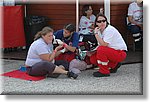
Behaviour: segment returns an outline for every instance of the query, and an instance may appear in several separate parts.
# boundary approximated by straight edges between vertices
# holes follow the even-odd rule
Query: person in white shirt
[[[142,50],[143,48],[143,37],[142,39],[143,33],[143,0],[137,0],[137,2],[133,2],[129,5],[128,10],[128,17],[129,25],[129,29],[131,32],[133,36],[135,43],[135,49],[138,50]]]
[[[98,72],[94,72],[93,75],[95,77],[103,77],[110,76],[110,73],[115,73],[120,66],[122,61],[126,58],[126,55],[127,47],[121,35],[118,30],[114,27],[110,25],[109,24],[106,17],[102,14],[98,14],[95,21],[95,28],[94,33],[99,45],[97,49],[94,54],[90,55],[90,60],[92,64],[98,65],[99,69],[99,71]]]
[[[64,64],[67,62],[63,61],[62,63],[58,62],[55,62],[54,58],[61,53],[60,49],[62,48],[62,45],[60,45],[53,50],[53,43],[52,45],[53,39],[53,29],[49,27],[45,27],[35,35],[34,41],[31,45],[29,49],[25,63],[25,65],[27,69],[27,73],[32,76],[50,76],[55,73],[61,73],[65,74],[69,77],[76,79],[78,75],[74,74],[73,72],[69,72],[65,70],[65,67],[68,67]]]
[[[92,6],[90,5],[84,5],[82,9],[82,15],[80,19],[79,28],[79,33],[80,37],[79,41],[84,42],[85,42],[89,41],[93,43],[97,43],[94,35],[93,34],[94,26],[95,18],[96,18],[94,14],[93,13]]]

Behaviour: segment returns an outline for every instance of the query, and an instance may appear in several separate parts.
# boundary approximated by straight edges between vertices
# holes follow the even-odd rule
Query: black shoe
[[[109,74],[103,74],[97,71],[98,72],[94,72],[93,75],[95,77],[107,77],[111,75]]]
[[[78,75],[72,72],[68,72],[67,75],[69,78],[74,78],[75,80],[78,76]]]
[[[118,69],[122,64],[120,61],[116,66],[115,68],[111,69],[110,68],[110,73],[116,73]]]
[[[54,78],[58,78],[60,75],[60,73],[55,73],[47,75],[47,77]]]

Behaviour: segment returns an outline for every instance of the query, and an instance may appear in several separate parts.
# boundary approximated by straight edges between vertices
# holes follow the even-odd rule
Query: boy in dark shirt
[[[76,49],[78,48],[79,36],[77,32],[75,32],[75,26],[72,24],[67,24],[67,26],[66,24],[62,30],[59,30],[54,33],[55,37],[55,39],[60,39],[63,43],[64,41],[63,46],[65,48],[65,52],[61,54],[57,57],[56,58],[55,60],[65,60],[69,62],[74,59],[76,55],[75,52],[76,54]]]

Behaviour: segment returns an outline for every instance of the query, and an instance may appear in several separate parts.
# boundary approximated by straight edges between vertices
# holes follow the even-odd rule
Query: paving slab
[[[2,94],[9,95],[15,94],[20,95],[42,95],[71,95],[69,94],[78,95],[121,95],[119,94],[128,95],[142,95],[143,93],[143,64],[141,63],[137,63],[135,64],[126,64],[121,66],[117,73],[111,74],[111,76],[110,77],[96,78],[92,76],[93,71],[94,72],[98,70],[93,69],[82,71],[82,72],[76,80],[70,79],[65,76],[66,75],[61,75],[57,78],[47,78],[43,80],[39,81],[29,81],[13,78],[8,77],[0,76],[3,80],[2,83]],[[2,64],[3,72],[8,72],[19,68],[19,66],[24,64],[24,61],[14,60],[10,60],[2,59]]]

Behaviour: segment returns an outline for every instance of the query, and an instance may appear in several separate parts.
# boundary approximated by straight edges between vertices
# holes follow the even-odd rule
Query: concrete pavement
[[[0,76],[3,80],[2,89],[3,90],[2,94],[19,94],[23,95],[28,94],[45,94],[43,95],[58,94],[68,95],[73,94],[85,94],[108,95],[124,94],[129,95],[142,95],[143,93],[143,70],[143,64],[141,63],[137,63],[135,64],[126,64],[121,66],[117,73],[113,73],[110,77],[96,78],[92,76],[92,72],[98,71],[93,69],[89,70],[83,71],[76,80],[70,79],[68,78],[64,75],[59,76],[57,79],[53,78],[47,78],[43,80],[39,81],[29,81],[13,78]],[[19,66],[24,65],[24,61],[14,60],[6,60],[2,59],[2,64],[3,70],[4,72],[8,72],[19,68]]]

